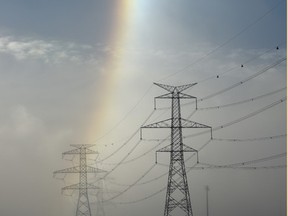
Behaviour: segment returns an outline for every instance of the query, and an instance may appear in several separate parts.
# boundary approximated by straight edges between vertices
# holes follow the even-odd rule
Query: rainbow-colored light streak
[[[135,8],[137,1],[133,0],[115,0],[114,15],[113,19],[115,24],[112,27],[112,32],[108,40],[108,45],[110,53],[105,61],[104,72],[95,92],[98,99],[96,110],[93,116],[91,116],[89,126],[86,137],[89,143],[93,143],[99,136],[103,135],[104,130],[100,127],[104,125],[106,120],[107,122],[108,115],[113,114],[113,109],[117,109],[112,106],[112,102],[114,98],[117,91],[118,84],[121,79],[121,75],[123,74],[123,64],[125,56],[124,52],[126,47],[129,42],[128,37],[132,32],[132,27],[133,17],[136,12]]]

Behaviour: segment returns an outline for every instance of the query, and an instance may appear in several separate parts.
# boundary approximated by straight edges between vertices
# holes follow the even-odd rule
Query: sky
[[[182,117],[213,127],[213,141],[208,133],[197,134],[203,130],[193,129],[183,129],[184,143],[199,151],[200,168],[203,164],[224,165],[252,161],[286,153],[286,5],[286,1],[260,0],[239,1],[231,0],[208,1],[184,0],[88,0],[84,1],[68,0],[0,0],[0,141],[1,145],[0,160],[1,183],[0,190],[0,214],[7,216],[23,215],[64,216],[76,215],[77,190],[70,196],[61,195],[61,188],[78,181],[77,175],[53,178],[53,171],[77,165],[77,158],[62,160],[61,153],[73,149],[69,144],[80,143],[96,144],[91,149],[99,151],[97,158],[89,158],[89,164],[110,172],[101,184],[104,202],[100,207],[91,191],[92,216],[103,210],[106,216],[159,215],[163,214],[165,202],[165,189],[153,196],[152,194],[166,187],[169,158],[167,153],[158,154],[159,163],[155,165],[155,151],[169,144],[169,139],[162,142],[170,133],[169,129],[144,129],[141,142],[139,128],[144,125],[170,118],[170,101],[159,100],[154,111],[154,97],[165,94],[165,90],[153,85],[154,82],[176,86],[197,82],[197,84],[184,92],[198,98],[198,108],[195,112],[195,104],[182,101]],[[286,215],[286,168],[275,169],[270,166],[286,165],[285,156],[246,165],[261,168],[253,169],[188,169],[195,164],[195,156],[186,165],[193,215],[206,215],[206,186],[209,185],[209,213],[214,216],[239,215],[255,216]],[[93,182],[102,175],[89,176],[89,181]],[[221,108],[208,109],[217,106]]]

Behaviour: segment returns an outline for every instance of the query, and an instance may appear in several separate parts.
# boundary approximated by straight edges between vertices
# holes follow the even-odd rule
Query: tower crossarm
[[[157,122],[143,126],[140,129],[140,138],[142,141],[142,129],[145,128],[171,128],[172,121],[171,117],[170,119],[168,119]]]
[[[198,83],[194,83],[185,85],[177,86],[176,85],[177,92],[181,92],[197,84]]]
[[[189,128],[213,128],[210,126],[208,126],[200,123],[185,119],[181,118],[181,125],[177,126],[172,126],[171,124],[172,118],[170,118],[165,120],[164,120],[150,124],[140,127],[143,128],[170,128],[174,127]]]
[[[98,152],[90,149],[86,149],[86,155],[89,154],[98,154]]]
[[[179,152],[198,152],[197,150],[188,146],[184,144],[183,145],[182,144],[183,148],[184,149],[178,150]],[[177,152],[177,151],[177,150],[172,150],[172,147],[170,143],[169,145],[162,148],[156,151],[157,152],[170,152],[172,151]]]
[[[156,99],[171,99],[172,98],[172,94],[170,93],[166,93],[166,94],[155,97],[153,98]]]
[[[164,84],[157,83],[153,83],[156,85],[170,92],[171,93],[175,91],[180,92],[181,92],[197,84],[197,83],[190,84],[178,86],[172,86]]]
[[[87,165],[86,168],[87,166],[87,173],[102,173],[107,172],[107,171],[97,168],[90,166]]]
[[[95,146],[94,144],[71,144],[70,146],[77,148],[80,148],[78,149],[83,148],[87,148],[85,149]]]
[[[183,128],[200,128],[204,129],[205,128],[209,128],[210,130],[211,138],[212,140],[212,127],[210,126],[193,121],[181,118],[181,125],[177,126],[173,126],[172,123],[172,118],[171,118],[164,120],[150,124],[143,126],[140,129],[140,139],[142,139],[142,129],[147,128]]]
[[[60,170],[53,172],[54,176],[55,174],[64,173],[79,173],[81,172],[80,167],[81,166],[74,166],[76,167],[72,167]],[[85,172],[90,173],[101,173],[106,172],[106,171],[96,168],[87,165],[86,168]]]
[[[184,128],[208,128],[210,129],[210,133],[211,139],[213,138],[212,133],[212,128],[211,126],[207,126],[207,125],[196,122],[190,120],[184,119],[181,118],[181,127]]]
[[[196,99],[198,98],[184,93],[179,93],[179,98],[182,99]]]
[[[183,148],[183,149],[176,151],[178,150],[172,150],[172,144],[170,144],[156,151],[155,158],[156,156],[156,160],[155,160],[157,164],[157,153],[162,152],[181,152],[179,153],[186,152],[192,152],[196,153],[197,157],[197,162],[199,161],[198,154],[198,150],[195,149],[184,144],[182,144]]]
[[[67,155],[71,155],[80,154],[80,149],[76,148],[78,149],[73,149],[62,153],[62,156]]]
[[[74,190],[89,189],[100,189],[100,188],[94,185],[90,184],[87,183],[87,186],[80,186],[82,185],[78,183],[76,184],[75,184],[68,186],[62,188],[62,191],[67,190]]]
[[[155,97],[155,99],[172,99],[173,97],[172,93],[169,93]],[[195,99],[196,97],[186,94],[182,93],[178,93],[180,94],[178,95],[180,99]]]
[[[72,167],[59,170],[53,172],[54,176],[55,174],[64,173],[80,173],[80,167],[78,166],[74,166],[76,167]]]
[[[77,149],[73,149],[69,151],[67,151],[61,154],[64,155],[70,155],[81,154],[81,148],[75,148]],[[88,154],[98,154],[98,152],[90,149],[85,148],[85,153]]]
[[[140,127],[142,128],[171,128],[171,118],[164,120],[150,124]]]
[[[181,118],[181,127],[184,128],[211,128],[211,126],[209,126],[193,121]]]
[[[181,92],[180,91],[177,95],[177,98],[182,99],[195,99],[196,109],[198,108],[197,105],[197,97],[191,96],[192,95],[185,94]],[[154,108],[156,111],[156,103],[157,99],[173,99],[174,97],[172,93],[166,93],[168,94],[161,95],[154,98]]]

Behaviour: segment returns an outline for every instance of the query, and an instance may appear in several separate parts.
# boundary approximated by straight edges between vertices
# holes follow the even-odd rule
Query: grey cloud
[[[13,37],[9,36],[2,36],[0,39],[0,52],[14,56],[17,60],[32,59],[37,59],[42,60],[47,63],[51,62],[52,63],[58,63],[62,61],[71,61],[77,63],[81,63],[81,60],[83,60],[83,55],[91,52],[92,47],[87,45],[77,45],[73,43],[67,43],[56,41],[48,41],[40,40],[29,38],[23,38],[17,39]]]

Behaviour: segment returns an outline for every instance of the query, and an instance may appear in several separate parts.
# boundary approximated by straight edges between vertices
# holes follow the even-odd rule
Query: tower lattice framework
[[[97,154],[99,153],[95,151],[90,149],[89,148],[95,145],[87,144],[76,144],[70,146],[75,147],[75,149],[65,152],[61,155],[79,155],[79,166],[75,166],[73,167],[60,170],[54,172],[54,175],[58,173],[65,173],[63,174],[72,173],[78,173],[79,175],[79,182],[75,184],[62,188],[62,191],[67,190],[79,190],[79,194],[76,213],[76,216],[91,216],[91,211],[88,193],[89,188],[90,189],[98,189],[100,188],[92,184],[88,183],[87,178],[87,174],[90,173],[97,173],[106,172],[102,170],[88,165],[87,164],[87,157],[86,159],[87,154]]]
[[[197,98],[183,93],[181,92],[183,91],[197,84],[197,83],[179,86],[173,86],[155,83],[154,84],[170,92],[155,98],[154,103],[154,107],[156,110],[156,99],[172,99],[171,110],[171,118],[161,121],[140,127],[143,128],[171,128],[171,144],[155,152],[157,156],[157,152],[170,152],[170,160],[168,180],[165,205],[164,216],[180,216],[179,214],[187,216],[193,216],[191,203],[185,167],[184,156],[184,152],[193,152],[197,154],[197,162],[198,160],[198,151],[184,144],[183,143],[182,132],[182,128],[210,128],[212,134],[212,127],[185,119],[181,118],[181,110],[180,99],[195,99],[197,110]],[[142,130],[141,132],[141,138],[142,136]]]

